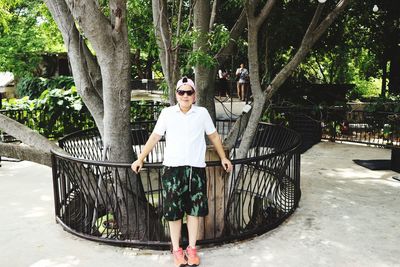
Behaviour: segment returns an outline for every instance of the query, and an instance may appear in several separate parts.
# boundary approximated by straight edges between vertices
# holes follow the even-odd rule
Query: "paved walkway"
[[[351,159],[390,159],[390,150],[362,146],[322,142],[302,155],[302,197],[299,208],[283,225],[268,233],[254,239],[212,248],[202,248],[203,262],[201,266],[207,267],[228,266],[233,267],[302,266],[400,266],[400,183],[391,177],[397,173],[389,171],[371,171],[353,163]],[[54,217],[51,169],[29,162],[2,162],[0,169],[0,219],[1,223],[0,242],[0,266],[23,267],[65,267],[84,266],[109,267],[172,266],[169,253],[165,252],[114,247],[80,239],[62,230],[61,226],[56,224]]]

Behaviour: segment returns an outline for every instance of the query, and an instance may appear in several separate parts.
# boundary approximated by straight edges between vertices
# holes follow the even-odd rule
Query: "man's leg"
[[[196,245],[198,233],[199,223],[199,218],[200,217],[187,215],[187,221],[189,240],[189,245],[186,249],[186,253],[188,261],[188,265],[191,266],[198,266],[200,263],[200,259],[197,253]]]
[[[237,94],[239,99],[241,99],[241,90],[240,92],[241,88],[240,90],[240,84],[241,83],[237,82]]]
[[[181,227],[181,220],[176,220],[178,221],[169,221],[169,225],[171,238],[173,249],[172,253],[174,258],[174,263],[176,267],[180,267],[185,266],[187,265],[187,261],[185,257],[184,251],[182,249],[179,244],[180,239]]]
[[[241,100],[245,100],[246,96],[245,93],[245,84],[243,83],[240,84],[241,92],[241,96],[242,96]]]
[[[192,168],[192,173],[190,181],[191,189],[189,197],[186,202],[188,205],[186,206],[187,222],[189,241],[189,245],[186,249],[186,254],[189,267],[190,266],[196,266],[200,264],[200,259],[197,254],[196,241],[197,243],[199,224],[199,217],[206,216],[208,213],[207,186],[207,182],[206,177],[205,168]]]
[[[199,223],[199,217],[187,215],[187,221],[189,240],[189,246],[194,248],[196,245],[198,233]]]
[[[249,95],[247,83],[244,83],[243,86],[243,91],[244,99],[246,103],[247,104],[249,100]]]
[[[181,230],[181,220],[176,220],[178,221],[169,221],[169,226],[170,230],[171,240],[173,248],[174,251],[178,250],[180,246],[179,245]]]

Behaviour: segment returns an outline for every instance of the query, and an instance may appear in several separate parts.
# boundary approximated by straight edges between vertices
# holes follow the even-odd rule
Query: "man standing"
[[[166,145],[164,159],[164,173],[162,177],[164,212],[164,217],[169,223],[174,260],[175,266],[196,266],[200,264],[200,260],[197,254],[196,246],[199,223],[199,217],[208,215],[207,184],[205,170],[205,156],[206,150],[205,133],[214,146],[220,158],[223,168],[229,173],[232,169],[232,164],[227,158],[223,149],[222,143],[209,114],[205,108],[192,105],[195,101],[195,85],[191,79],[184,77],[177,82],[176,91],[177,105],[163,109],[153,131],[138,158],[131,167],[134,172],[139,172],[143,165],[143,161],[165,133]],[[189,238],[189,245],[184,253],[179,243],[182,223],[182,218],[186,212]]]

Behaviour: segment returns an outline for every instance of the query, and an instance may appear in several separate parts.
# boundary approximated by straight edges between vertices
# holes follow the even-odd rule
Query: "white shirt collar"
[[[189,114],[196,111],[196,107],[193,103],[191,107],[191,109],[185,114]],[[174,111],[179,112],[181,112],[181,110],[179,106],[179,103],[177,103],[174,107],[173,105]]]

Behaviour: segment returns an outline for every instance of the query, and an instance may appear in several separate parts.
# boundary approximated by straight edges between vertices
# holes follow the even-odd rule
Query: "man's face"
[[[240,67],[243,68],[244,68],[244,64],[240,64]]]
[[[184,108],[190,107],[194,102],[195,98],[195,92],[193,88],[189,85],[185,84],[185,85],[180,86],[176,93],[176,98],[180,106]]]

